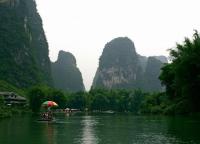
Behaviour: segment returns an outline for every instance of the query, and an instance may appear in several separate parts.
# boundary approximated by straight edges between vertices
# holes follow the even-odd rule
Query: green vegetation
[[[28,113],[30,113],[30,109],[22,107],[16,107],[6,106],[2,104],[0,107],[0,120],[2,118],[6,118],[11,117],[16,115],[20,115]]]
[[[82,92],[64,93],[61,91],[56,90],[48,87],[44,87],[38,86],[40,87],[35,87],[29,90],[28,95],[30,99],[30,108],[31,108],[33,112],[39,112],[41,107],[42,102],[46,101],[47,100],[52,100],[58,103],[59,107],[57,108],[61,108],[63,109],[68,107],[69,108],[78,109],[82,111],[86,110],[91,111],[103,112],[103,111],[126,112],[137,114],[143,114],[141,113],[150,114],[159,114],[164,113],[166,106],[165,99],[166,99],[164,94],[160,93],[153,94],[145,93],[140,90],[135,90],[117,89],[113,90],[101,89],[92,89],[91,91],[87,92]]]
[[[0,118],[10,117],[15,114],[20,114],[26,112],[30,111],[29,110],[28,107],[21,107],[13,106],[15,107],[11,106],[7,106],[4,104],[4,100],[2,96],[0,96]],[[25,92],[23,91],[25,90],[22,90],[4,81],[0,80],[0,92],[6,91],[9,92],[13,92],[19,94],[21,96],[26,96]]]
[[[169,107],[168,108],[171,113],[185,114],[187,113],[196,112],[200,112],[200,93],[199,95],[200,82],[200,37],[197,31],[196,30],[194,34],[192,40],[185,38],[185,40],[183,44],[177,44],[176,48],[174,49],[170,49],[170,53],[172,61],[171,63],[166,65],[162,68],[162,72],[160,76],[160,78],[162,82],[166,87],[166,94],[168,97],[171,103]]]
[[[66,107],[78,109],[83,111],[86,107],[86,101],[87,103],[86,97],[86,93],[84,92],[75,92],[77,93],[72,93],[68,95],[67,100]]]
[[[5,91],[14,92],[20,95],[21,96],[25,96],[25,92],[22,90],[12,85],[5,81],[1,80],[0,81],[0,91]]]
[[[40,108],[42,103],[45,99],[45,95],[43,91],[39,88],[34,88],[30,90],[29,95],[29,102],[30,108],[31,108],[34,113],[35,111],[35,113],[40,111]]]
[[[40,111],[41,105],[44,101],[49,101],[47,100],[55,101],[59,106],[59,108],[65,108],[66,104],[66,98],[63,92],[57,90],[49,87],[48,86],[40,85],[38,86],[36,86],[29,89],[27,93],[29,100],[29,104],[30,108],[32,111],[32,112],[36,113]]]
[[[42,22],[40,17],[38,13],[37,13],[35,1],[31,0],[20,0],[18,1],[13,1],[11,5],[10,1],[5,2],[0,5],[0,15],[1,13],[0,20],[0,80],[3,80],[19,88],[26,88],[34,85],[40,83],[44,83],[52,86],[51,76],[50,61],[48,55],[48,45],[44,33],[42,26]]]

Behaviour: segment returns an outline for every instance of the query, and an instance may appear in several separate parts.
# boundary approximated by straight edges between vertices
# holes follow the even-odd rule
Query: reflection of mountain
[[[115,39],[114,39],[105,45],[105,47],[99,61],[99,66],[96,72],[96,73],[95,77],[93,81],[92,88],[103,88],[114,89],[118,88],[133,89],[137,89],[139,88],[146,91],[161,91],[162,89],[160,82],[158,78],[158,77],[160,73],[160,68],[161,68],[163,64],[159,59],[166,62],[167,58],[163,56],[155,57],[148,57],[142,56],[136,53],[135,47],[134,44],[129,38],[125,37],[120,37]]]

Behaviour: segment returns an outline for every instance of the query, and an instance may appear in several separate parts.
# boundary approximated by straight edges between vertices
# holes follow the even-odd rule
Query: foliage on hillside
[[[38,13],[37,13],[35,1],[31,0],[13,0],[11,3],[10,1],[0,4],[0,15],[1,13],[0,20],[0,79],[8,82],[20,88],[28,87],[34,85],[38,83],[43,83],[47,84],[52,85],[51,77],[50,62],[48,55],[48,45],[44,33],[42,26],[42,22],[40,17]]]
[[[19,89],[12,85],[4,81],[0,80],[0,92],[14,92],[22,96],[25,96],[25,92],[23,90]]]
[[[173,104],[170,108],[172,112],[177,113],[181,113],[200,112],[200,96],[199,92],[200,84],[200,37],[197,31],[195,31],[192,41],[186,37],[183,44],[177,44],[176,48],[174,49],[170,49],[170,53],[172,61],[172,63],[166,65],[162,68],[162,72],[160,76],[160,78],[162,82],[166,87],[166,94]]]

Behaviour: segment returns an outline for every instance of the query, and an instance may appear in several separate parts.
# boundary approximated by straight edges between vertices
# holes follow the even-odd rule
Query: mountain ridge
[[[160,71],[161,65],[163,65],[163,63],[167,61],[167,58],[163,56],[152,56],[150,57],[142,56],[136,52],[135,46],[133,41],[127,37],[119,37],[112,40],[106,44],[102,53],[99,60],[99,66],[97,69],[95,76],[93,80],[93,83],[91,88],[103,88],[114,89],[118,88],[133,89],[142,89],[146,91],[161,91],[162,87],[158,78]],[[148,88],[147,83],[148,83],[152,85],[151,81],[154,81],[156,86],[152,90]],[[153,75],[153,79],[146,80],[144,79],[148,79],[150,74]],[[150,69],[152,68],[152,65],[154,69]]]

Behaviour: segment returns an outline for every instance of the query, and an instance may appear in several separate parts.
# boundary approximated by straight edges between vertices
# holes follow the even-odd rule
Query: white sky
[[[134,41],[137,53],[147,56],[156,55],[164,55],[168,56],[168,52],[167,49],[174,47],[176,42],[182,42],[185,37],[191,37],[195,29],[200,30],[200,0],[36,0],[38,10],[43,20],[44,29],[48,40],[50,53],[50,60],[56,61],[59,50],[63,50],[71,52],[76,58],[78,67],[82,73],[85,86],[87,90],[90,88],[93,79],[98,66],[99,58],[102,53],[105,44],[114,38],[121,36],[126,36]]]

